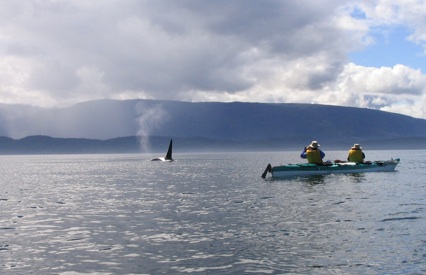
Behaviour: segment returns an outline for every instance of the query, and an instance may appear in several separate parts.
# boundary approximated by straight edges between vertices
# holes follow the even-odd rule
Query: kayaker
[[[365,158],[365,154],[363,153],[362,149],[359,144],[354,144],[354,145],[349,151],[347,159],[348,161],[353,162],[363,163]]]
[[[304,148],[303,152],[301,154],[301,158],[307,159],[309,164],[316,164],[320,165],[323,164],[323,158],[325,157],[325,153],[317,147],[321,147],[320,146],[317,141],[312,141],[310,145],[309,146]]]

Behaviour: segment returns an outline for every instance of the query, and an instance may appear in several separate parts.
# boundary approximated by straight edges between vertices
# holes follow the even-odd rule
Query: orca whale
[[[168,162],[175,161],[172,158],[172,140],[171,138],[169,145],[167,153],[165,157],[160,157],[151,159],[151,161],[159,161]]]

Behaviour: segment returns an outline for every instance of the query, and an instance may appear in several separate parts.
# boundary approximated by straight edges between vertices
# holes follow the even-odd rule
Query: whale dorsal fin
[[[170,141],[168,150],[166,155],[165,160],[173,160],[172,157],[172,138]]]

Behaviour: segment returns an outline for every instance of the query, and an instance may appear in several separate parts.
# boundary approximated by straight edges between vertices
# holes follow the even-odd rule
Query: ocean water
[[[0,274],[81,274],[85,273],[108,274],[426,274],[426,151],[366,151],[367,160],[383,160],[400,157],[401,161],[395,172],[296,178],[281,180],[261,179],[261,175],[268,163],[273,165],[301,162],[298,152],[214,153],[183,154],[175,153],[176,161],[171,163],[150,162],[150,154],[101,155],[0,156]],[[346,152],[325,152],[328,159],[345,159]]]

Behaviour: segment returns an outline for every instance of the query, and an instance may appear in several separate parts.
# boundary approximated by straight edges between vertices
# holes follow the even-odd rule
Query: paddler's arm
[[[305,146],[300,156],[301,158],[306,159],[307,158],[306,155],[306,149],[307,149]]]

